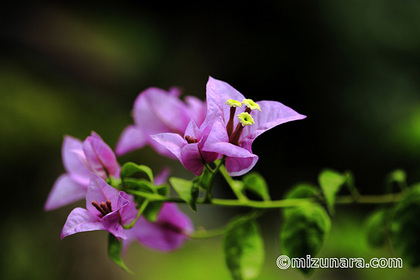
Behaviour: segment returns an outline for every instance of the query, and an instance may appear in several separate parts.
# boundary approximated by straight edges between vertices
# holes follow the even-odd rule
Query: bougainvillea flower
[[[136,217],[137,213],[134,202],[131,196],[127,195],[125,192],[119,191],[109,185],[98,175],[92,174],[88,186],[86,197],[86,209],[78,207],[73,210],[69,215],[61,233],[61,238],[80,232],[100,230],[105,230],[113,234],[115,237],[124,239],[127,238],[126,232],[122,225],[127,225],[133,221]]]
[[[243,95],[228,84],[210,77],[207,86],[207,116],[200,127],[191,121],[186,130],[183,139],[179,134],[169,133],[162,133],[150,136],[176,156],[187,170],[198,176],[203,172],[204,163],[211,162],[224,155],[226,168],[230,176],[240,176],[251,170],[258,160],[258,156],[252,153],[251,147],[254,140],[265,131],[285,122],[302,119],[306,117],[277,101],[263,101],[255,102],[250,99],[245,99]]]
[[[154,249],[162,251],[170,251],[179,248],[187,238],[188,234],[193,231],[193,226],[189,217],[178,209],[177,205],[173,203],[165,203],[162,207],[157,218],[156,222],[149,222],[143,216],[139,219],[133,228],[127,231],[128,240],[135,240],[135,239],[145,246]],[[124,246],[128,246],[128,244],[124,244]]]
[[[212,162],[218,157],[218,153],[212,152],[207,152],[201,151],[208,136],[212,130],[212,126],[211,124],[207,126],[199,128],[194,121],[191,121],[186,129],[183,137],[176,133],[162,133],[151,136],[155,141],[164,147],[179,159],[185,168],[197,176],[201,175],[204,167],[203,162]]]
[[[66,173],[61,175],[55,182],[44,207],[45,210],[52,210],[79,200],[85,198],[88,185],[90,178],[90,173],[92,172],[100,176],[101,178],[106,179],[110,176],[115,177],[119,177],[120,167],[112,150],[102,139],[101,137],[92,131],[91,136],[87,137],[83,143],[79,139],[69,136],[64,137],[62,149],[62,158]]]
[[[277,101],[263,101],[255,102],[250,99],[246,99],[243,95],[227,83],[210,77],[208,81],[206,91],[207,113],[203,126],[212,125],[212,129],[207,138],[201,150],[204,152],[209,152],[218,153],[226,156],[226,169],[231,176],[239,176],[244,174],[250,170],[256,163],[259,157],[252,153],[251,147],[254,140],[262,133],[276,126],[290,121],[302,119],[306,117]]]
[[[116,155],[122,155],[146,145],[150,145],[159,153],[165,156],[173,157],[172,153],[151,139],[150,135],[160,133],[171,132],[183,135],[186,128],[191,119],[201,125],[206,115],[206,106],[204,102],[195,97],[191,96],[185,97],[185,102],[179,99],[180,91],[174,87],[168,92],[162,89],[151,87],[140,93],[135,101],[133,111],[134,124],[127,127],[122,133],[116,147]]]

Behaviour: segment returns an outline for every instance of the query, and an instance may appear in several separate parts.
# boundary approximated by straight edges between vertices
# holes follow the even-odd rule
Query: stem
[[[237,184],[233,179],[228,173],[225,166],[224,165],[219,167],[220,172],[223,176],[230,187],[238,199],[242,202],[248,201],[248,199],[237,186],[236,184]]]
[[[213,199],[211,202],[212,205],[224,206],[243,207],[248,207],[262,209],[279,208],[294,207],[303,205],[311,202],[315,200],[303,198],[301,199],[290,199],[271,201],[260,201],[246,200],[222,199]]]
[[[289,199],[269,201],[253,201],[249,200],[245,201],[236,200],[218,199],[212,199],[212,205],[229,206],[249,207],[262,209],[279,208],[294,207],[303,205],[309,203],[317,201],[311,198],[298,198],[296,199]],[[399,193],[395,194],[375,195],[369,195],[359,196],[356,201],[353,196],[342,196],[336,197],[335,204],[341,205],[352,204],[383,204],[394,203],[400,201],[403,197],[403,193]]]
[[[377,195],[359,195],[357,199],[351,196],[341,196],[336,198],[335,204],[381,204],[394,203],[399,201],[403,198],[404,192],[400,192],[400,193],[391,194]]]
[[[227,231],[226,232],[226,227],[222,227],[222,228],[207,230],[204,229],[200,229],[187,235],[189,238],[198,239],[203,239],[215,237],[224,235]]]
[[[163,196],[159,194],[156,194],[147,192],[132,190],[125,190],[128,194],[132,194],[133,195],[142,197],[152,201],[167,201],[168,199],[168,197]]]
[[[301,198],[277,200],[265,201],[243,200],[214,198],[209,201],[205,199],[199,200],[195,203],[205,205],[212,205],[234,207],[248,207],[262,209],[284,208],[300,206],[312,202],[316,202],[316,199],[310,198]],[[352,204],[385,204],[399,202],[403,197],[403,193],[377,195],[359,195],[357,199],[352,196],[340,196],[336,197],[335,204],[341,205]],[[129,193],[143,197],[151,201],[156,201],[180,203],[185,203],[185,201],[177,197],[167,197],[155,194],[146,193],[138,191],[130,191]]]

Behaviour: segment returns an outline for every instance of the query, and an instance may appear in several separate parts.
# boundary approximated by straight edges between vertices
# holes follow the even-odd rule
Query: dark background
[[[47,1],[2,1],[0,6],[0,168],[2,177],[1,279],[123,279],[164,279],[168,272],[176,279],[182,275],[187,279],[224,279],[228,274],[222,259],[220,239],[190,242],[182,249],[172,254],[161,254],[138,246],[129,251],[127,262],[137,273],[135,277],[125,275],[106,258],[106,234],[99,232],[79,235],[60,241],[59,235],[66,216],[74,205],[49,213],[43,212],[42,207],[55,179],[64,171],[60,154],[63,135],[71,135],[83,139],[94,129],[113,148],[123,128],[132,122],[130,111],[138,93],[150,86],[165,88],[180,86],[185,94],[205,99],[205,85],[209,76],[228,82],[247,97],[256,100],[277,100],[308,116],[305,120],[287,123],[265,133],[254,142],[253,151],[261,158],[255,168],[266,178],[273,198],[280,198],[288,188],[300,181],[317,182],[318,172],[327,167],[340,171],[351,170],[355,176],[357,186],[362,194],[379,194],[384,192],[386,174],[397,168],[406,169],[409,183],[419,182],[420,176],[420,3],[415,0],[330,1],[259,1],[253,4],[209,3],[200,4],[121,1],[112,4],[96,1],[51,2]],[[324,256],[358,257],[350,254],[372,251],[351,251],[362,246],[354,235],[361,229],[361,218],[374,207],[346,207],[338,210],[333,224],[332,241],[326,245]],[[276,240],[281,217],[276,211],[261,220],[267,240],[268,254],[262,279],[278,279],[286,274],[275,267],[275,258],[281,253]],[[148,147],[118,159],[121,163],[130,160],[151,166],[156,172],[165,165],[170,165],[175,175],[186,178],[190,176],[179,163],[161,157]],[[411,277],[419,271],[407,269],[382,271],[317,271],[312,277],[323,279],[337,274],[346,279],[377,277]],[[223,224],[236,211],[204,207],[197,215],[184,208],[197,225],[213,226]],[[392,252],[386,249],[373,256],[392,256]],[[287,277],[302,277],[297,271],[288,271]],[[215,191],[224,196],[223,185]]]

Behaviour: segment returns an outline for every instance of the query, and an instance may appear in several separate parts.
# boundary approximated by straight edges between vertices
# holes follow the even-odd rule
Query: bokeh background
[[[180,250],[169,254],[153,251],[136,244],[130,248],[125,258],[127,265],[137,273],[133,276],[126,274],[106,257],[106,232],[83,233],[60,240],[59,236],[67,215],[75,205],[46,213],[42,207],[56,178],[64,171],[60,154],[63,135],[70,135],[83,139],[94,129],[113,148],[123,128],[132,122],[130,111],[138,93],[150,86],[165,88],[180,86],[185,94],[205,98],[205,85],[209,75],[227,82],[253,100],[277,100],[308,116],[305,120],[285,124],[266,133],[254,142],[253,150],[261,158],[255,168],[266,178],[273,198],[280,198],[294,184],[301,181],[317,182],[317,175],[325,166],[340,171],[351,170],[356,178],[356,185],[363,194],[384,193],[386,174],[399,167],[407,170],[409,184],[420,180],[420,2],[412,0],[397,1],[375,0],[333,1],[258,1],[251,4],[211,3],[192,4],[175,2],[123,1],[107,4],[102,1],[4,1],[0,3],[0,155],[2,212],[0,235],[0,279],[228,279],[229,273],[224,265],[221,238],[188,241]],[[374,206],[339,206],[333,220],[333,229],[319,257],[397,257],[390,248],[370,250],[363,240],[363,219]],[[266,260],[260,279],[305,279],[297,270],[282,271],[276,267],[275,260],[281,253],[278,243],[278,231],[281,224],[281,212],[273,211],[260,219],[265,240]],[[405,267],[401,269],[336,269],[315,271],[311,279],[413,279],[420,276],[420,270]],[[167,164],[178,177],[191,178],[179,163],[162,157],[148,147],[120,158],[120,164],[128,160],[150,165],[156,172]],[[193,219],[196,226],[218,227],[243,210],[202,206],[196,214],[183,208]],[[215,188],[218,195],[228,196],[221,181]]]

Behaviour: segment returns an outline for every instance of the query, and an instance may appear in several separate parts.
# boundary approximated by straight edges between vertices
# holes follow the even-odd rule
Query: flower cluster
[[[224,82],[210,77],[207,86],[206,96],[207,108],[207,114],[202,124],[197,124],[192,118],[185,131],[183,137],[178,133],[160,133],[151,137],[177,157],[186,169],[198,176],[202,173],[204,164],[212,162],[217,159],[225,156],[227,172],[232,176],[240,176],[251,170],[258,160],[258,156],[252,153],[252,143],[259,135],[275,126],[286,122],[306,118],[278,101],[263,101],[255,102],[246,98],[230,85]],[[239,111],[244,107],[243,112]]]
[[[61,238],[80,232],[99,230],[105,230],[124,242],[125,247],[135,240],[148,247],[166,251],[175,249],[182,245],[193,230],[191,220],[172,203],[160,203],[156,219],[150,220],[141,215],[147,205],[144,198],[137,199],[134,192],[125,189],[124,178],[116,157],[150,144],[160,155],[178,159],[184,167],[196,176],[200,176],[209,164],[221,158],[229,175],[240,176],[251,170],[258,161],[258,156],[252,152],[252,143],[260,134],[282,123],[306,118],[294,110],[276,101],[254,101],[246,98],[229,84],[210,77],[207,84],[205,102],[191,96],[186,97],[184,102],[179,97],[180,91],[174,87],[168,91],[156,88],[150,88],[140,93],[134,104],[133,113],[134,123],[124,129],[114,151],[94,132],[83,141],[70,136],[64,137],[62,152],[63,162],[66,172],[57,179],[49,195],[45,205],[45,210],[52,210],[85,199],[87,208],[76,207],[69,215],[62,231]],[[166,183],[167,176],[161,175],[150,181],[153,188]],[[140,188],[146,183],[140,182],[135,186]]]
[[[165,251],[176,249],[182,245],[193,228],[191,221],[188,216],[183,213],[172,203],[164,203],[155,222],[150,222],[142,217],[136,221],[138,210],[133,196],[121,191],[106,182],[119,179],[121,168],[112,149],[106,144],[98,134],[92,132],[91,136],[87,137],[83,142],[73,137],[68,136],[64,138],[62,150],[63,163],[67,172],[57,179],[50,193],[44,206],[45,210],[52,210],[67,205],[85,198],[86,202],[86,209],[78,207],[73,210],[69,215],[61,233],[61,238],[80,232],[99,230],[108,231],[116,237],[124,240],[125,248],[134,240],[150,248]],[[164,184],[168,175],[164,172],[160,175],[156,176],[154,181],[156,185]],[[124,229],[134,221],[133,228]]]

